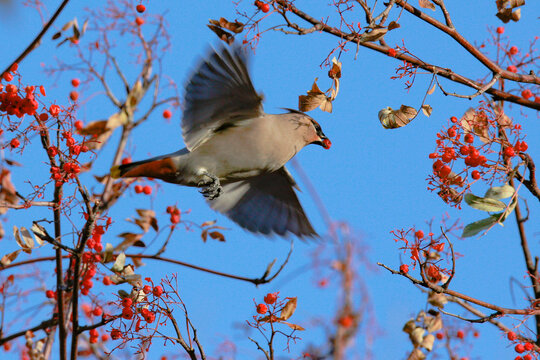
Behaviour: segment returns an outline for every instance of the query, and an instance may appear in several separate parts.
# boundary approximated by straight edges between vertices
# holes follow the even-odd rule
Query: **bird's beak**
[[[326,136],[322,135],[323,136],[319,136],[319,140],[312,142],[312,144],[316,144],[321,146],[325,149],[330,149],[332,143]]]

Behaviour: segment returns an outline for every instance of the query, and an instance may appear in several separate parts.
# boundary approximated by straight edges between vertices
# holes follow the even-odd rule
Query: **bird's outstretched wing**
[[[182,123],[183,138],[187,148],[191,150],[204,142],[216,132],[231,126],[238,125],[239,121],[258,117],[262,113],[262,97],[256,93],[250,78],[246,63],[246,55],[240,46],[227,47],[222,45],[218,50],[213,50],[203,62],[198,66],[185,88],[184,109]]]
[[[283,167],[276,171],[241,181],[223,185],[223,192],[218,198],[208,201],[212,208],[224,214],[244,228],[252,232],[268,235],[276,234],[282,236],[291,233],[299,237],[317,237],[317,236],[300,203],[293,188],[294,181],[286,169]]]

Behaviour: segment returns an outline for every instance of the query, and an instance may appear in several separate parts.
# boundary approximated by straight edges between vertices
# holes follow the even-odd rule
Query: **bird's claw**
[[[222,192],[222,188],[220,184],[219,178],[214,175],[206,173],[208,174],[204,174],[211,180],[209,181],[200,181],[198,185],[202,189],[198,191],[202,194],[202,195],[210,200],[217,198]]]

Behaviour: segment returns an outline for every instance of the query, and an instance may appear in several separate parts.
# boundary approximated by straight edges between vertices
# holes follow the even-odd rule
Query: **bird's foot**
[[[210,200],[217,198],[222,192],[222,188],[220,184],[219,178],[212,174],[206,173],[203,175],[210,180],[201,180],[197,185],[202,189],[199,190],[202,195]]]

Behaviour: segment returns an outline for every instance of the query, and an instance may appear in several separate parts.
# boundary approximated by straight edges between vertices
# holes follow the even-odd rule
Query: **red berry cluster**
[[[177,206],[167,206],[166,212],[169,214],[170,214],[170,220],[173,225],[177,224],[180,222],[181,216],[180,218],[181,213],[180,209],[177,208]]]
[[[516,343],[514,350],[519,354],[521,354],[525,352],[531,352],[534,350],[534,346],[535,345],[530,342],[524,342],[526,343],[519,342],[516,332],[510,331],[507,334],[508,341],[509,340],[515,343]],[[528,354],[524,354],[526,355],[516,357],[515,360],[532,360],[534,356],[530,353]]]
[[[487,180],[493,181],[494,176],[498,174],[503,178],[506,174],[501,173],[501,169],[511,170],[511,166],[504,165],[513,157],[528,149],[528,144],[520,138],[521,125],[503,124],[510,129],[509,139],[512,134],[514,138],[514,144],[500,139],[497,135],[497,129],[505,115],[498,114],[488,105],[470,113],[468,117],[460,121],[455,116],[450,119],[451,126],[447,129],[440,131],[437,135],[437,151],[429,154],[429,158],[433,160],[433,173],[429,178],[429,190],[437,190],[440,197],[446,202],[458,207],[461,201],[463,193],[469,188],[471,183],[483,177]],[[489,159],[486,155],[499,153],[497,157]],[[501,149],[497,152],[493,149],[496,144]]]
[[[24,89],[25,93],[24,97],[19,96],[19,89],[14,84],[9,84],[4,87],[4,85],[0,84],[0,111],[5,112],[9,115],[14,115],[21,119],[25,114],[34,116],[39,106],[39,105],[35,98],[35,86],[28,86]],[[4,73],[3,78],[6,82],[10,82],[14,79],[13,74],[16,74],[18,66],[14,64],[9,72]]]

